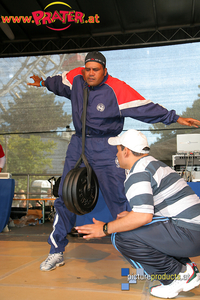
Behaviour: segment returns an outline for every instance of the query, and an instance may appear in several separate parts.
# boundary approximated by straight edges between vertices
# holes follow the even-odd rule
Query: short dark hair
[[[141,156],[145,154],[143,153],[141,153],[135,152],[131,150],[129,151],[131,151],[133,155],[137,156]],[[141,150],[148,151],[150,151],[150,148],[149,147],[145,147]],[[123,151],[125,147],[126,146],[120,145],[121,146],[121,150]]]

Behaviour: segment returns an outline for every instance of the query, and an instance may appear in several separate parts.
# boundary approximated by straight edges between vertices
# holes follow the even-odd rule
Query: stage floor
[[[135,274],[135,272],[112,245],[108,237],[98,240],[84,241],[79,237],[69,237],[70,241],[67,247],[64,255],[65,261],[65,265],[49,272],[43,272],[39,270],[40,263],[46,258],[49,251],[49,246],[47,243],[47,239],[52,227],[52,223],[47,223],[34,226],[28,226],[20,228],[12,228],[10,232],[4,233],[0,233],[0,300],[34,300],[77,299],[108,300],[113,299],[118,300],[125,299],[138,300],[157,299],[149,295],[148,288],[152,283],[147,280],[141,280],[134,284],[129,284],[129,291],[122,290],[121,283],[128,283],[127,277],[121,277],[121,268],[129,268],[129,274]],[[178,299],[182,298],[186,300],[195,300],[200,299],[200,286],[190,292],[179,294]],[[200,269],[200,256],[194,259]]]

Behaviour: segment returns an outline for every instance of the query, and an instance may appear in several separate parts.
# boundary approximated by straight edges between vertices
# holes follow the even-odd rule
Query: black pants
[[[174,225],[171,220],[166,221],[159,221],[155,223],[130,231],[112,234],[112,242],[116,249],[136,268],[142,268],[150,275],[160,275],[165,274],[170,275],[175,274],[177,275],[181,272],[182,266],[191,261],[188,257],[192,257],[200,255],[200,231],[197,231],[188,229]],[[160,280],[164,284],[168,284],[172,281]]]

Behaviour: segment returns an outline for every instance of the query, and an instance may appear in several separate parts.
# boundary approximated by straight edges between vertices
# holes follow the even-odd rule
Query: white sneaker
[[[193,268],[196,273],[196,275],[197,273],[199,277],[200,275],[200,273],[198,268],[196,264],[197,263],[191,262],[190,264]]]
[[[186,264],[187,270],[183,273],[179,273],[176,280],[175,278],[170,284],[166,285],[161,285],[150,288],[150,294],[157,297],[162,298],[173,298],[175,297],[182,291],[186,292],[200,285],[200,278],[195,271],[193,266],[190,264]]]
[[[57,267],[62,266],[65,264],[63,256],[63,253],[61,252],[59,253],[49,254],[45,261],[42,262],[40,266],[40,270],[43,271],[49,271],[53,270]]]

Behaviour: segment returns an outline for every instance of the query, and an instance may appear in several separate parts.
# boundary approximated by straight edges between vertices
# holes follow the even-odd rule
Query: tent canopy
[[[0,57],[5,57],[62,53],[86,52],[92,49],[105,50],[152,46],[199,41],[200,39],[200,1],[192,0],[169,0],[165,1],[161,0],[103,0],[99,1],[87,0],[65,0],[62,2],[55,2],[48,0],[22,0],[18,1],[14,0],[0,0],[0,13],[2,22],[0,24]]]

